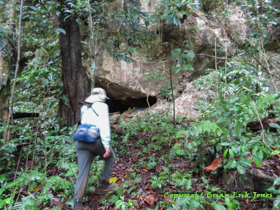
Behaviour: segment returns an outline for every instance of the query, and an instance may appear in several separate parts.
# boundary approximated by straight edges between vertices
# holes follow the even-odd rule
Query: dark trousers
[[[77,179],[74,192],[74,199],[82,199],[85,193],[88,180],[89,171],[93,161],[96,156],[100,156],[100,159],[102,159],[106,162],[105,163],[100,179],[103,180],[108,180],[111,173],[111,169],[114,163],[115,159],[115,155],[110,145],[110,155],[106,158],[104,159],[103,156],[105,154],[105,150],[101,142],[101,139],[99,139],[94,143],[84,143],[78,142],[76,148],[77,146],[78,164],[79,170]]]

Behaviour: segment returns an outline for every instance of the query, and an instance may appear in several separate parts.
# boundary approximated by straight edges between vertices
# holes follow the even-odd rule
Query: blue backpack
[[[92,143],[96,141],[100,136],[99,128],[94,125],[84,124],[86,125],[80,125],[76,131],[73,137],[74,140],[84,143]],[[99,116],[92,107],[91,107],[94,112],[97,116]]]

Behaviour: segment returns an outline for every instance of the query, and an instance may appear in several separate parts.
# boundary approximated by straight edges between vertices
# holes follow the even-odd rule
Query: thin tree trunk
[[[21,26],[22,16],[23,4],[23,0],[21,0],[20,11],[19,21],[18,26],[18,30],[17,53],[17,59],[15,72],[14,77],[13,85],[11,95],[11,97],[9,109],[9,115],[4,136],[4,145],[7,141],[9,136],[10,129],[9,131],[10,118],[11,120],[13,113],[13,105],[14,93],[16,82],[19,66],[21,43]]]
[[[175,110],[176,112],[175,103],[175,99],[173,87],[172,76],[172,70],[171,57],[170,59],[170,67],[169,71],[170,75],[170,80],[171,90],[172,96],[173,112],[173,123],[175,129],[176,126],[176,115]]]
[[[61,54],[62,64],[62,80],[64,85],[64,89],[63,94],[65,95],[63,99],[60,100],[59,105],[59,113],[61,117],[65,120],[68,126],[72,126],[80,121],[80,109],[83,103],[85,98],[89,95],[90,89],[90,81],[86,74],[85,70],[82,65],[81,54],[80,32],[78,23],[76,22],[76,18],[77,18],[75,14],[65,20],[65,15],[63,9],[59,17],[60,28],[64,29],[67,34],[60,33],[59,37]],[[62,0],[61,0],[61,5],[66,3]]]
[[[90,50],[89,54],[90,58],[91,76],[92,77],[91,80],[91,88],[94,88],[95,86],[95,63],[93,57],[93,55],[92,55],[95,51],[96,50],[92,50],[92,46],[93,47],[95,48],[94,43],[93,26],[92,21],[92,17],[90,9],[88,10],[89,16],[89,25],[90,35],[89,50]],[[90,5],[90,1],[88,1],[89,6]]]
[[[0,120],[2,123],[6,123],[9,117],[9,112],[8,107],[9,103],[10,87],[10,83],[9,76],[11,73],[11,68],[8,67],[10,66],[14,66],[15,62],[16,62],[16,58],[14,45],[10,43],[6,43],[5,49],[6,51],[5,53],[4,48],[0,49],[0,73],[1,77],[0,79],[0,83],[2,87],[0,87]],[[7,11],[8,12],[3,12],[0,17],[1,19],[5,19],[6,16],[8,20],[4,23],[0,24],[0,27],[4,28],[8,31],[13,32],[15,32],[15,19],[14,21],[16,5],[16,0],[7,0],[9,1],[4,1],[5,4],[3,10]],[[13,58],[6,61],[5,59],[4,61],[5,56],[12,52],[13,54]],[[4,131],[2,134],[2,138],[5,139],[7,135]],[[7,32],[6,37],[11,36]]]
[[[259,6],[259,2],[260,1],[256,0],[255,5],[257,13],[257,28],[259,35],[259,40],[257,41],[257,45],[262,46],[262,38],[261,33],[260,18],[258,6]],[[259,77],[258,72],[260,72],[262,70],[262,66],[260,65],[262,61],[261,60],[261,46],[258,53],[258,57],[257,58],[259,62],[257,65],[257,69],[256,76]],[[256,86],[256,93],[259,93],[260,92],[260,88],[258,84]]]

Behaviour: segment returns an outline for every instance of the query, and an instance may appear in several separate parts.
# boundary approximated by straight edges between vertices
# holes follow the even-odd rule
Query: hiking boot
[[[82,199],[75,199],[74,204],[74,210],[82,210],[83,209],[82,206]]]
[[[111,184],[107,181],[101,180],[100,184],[97,188],[95,192],[95,194],[100,194],[98,195],[106,194],[112,190],[114,186],[115,185]]]

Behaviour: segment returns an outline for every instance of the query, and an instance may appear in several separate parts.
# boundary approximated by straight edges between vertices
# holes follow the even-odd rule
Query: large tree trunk
[[[81,56],[81,50],[80,35],[79,26],[76,20],[76,15],[72,15],[72,17],[65,19],[65,15],[62,10],[59,18],[60,28],[65,30],[66,34],[60,33],[59,37],[61,54],[62,64],[62,80],[64,84],[64,93],[69,101],[61,99],[59,105],[59,113],[66,122],[68,126],[72,126],[80,121],[80,108],[83,103],[85,98],[89,95],[90,91],[90,81],[82,65]],[[64,1],[60,1],[63,6]]]

